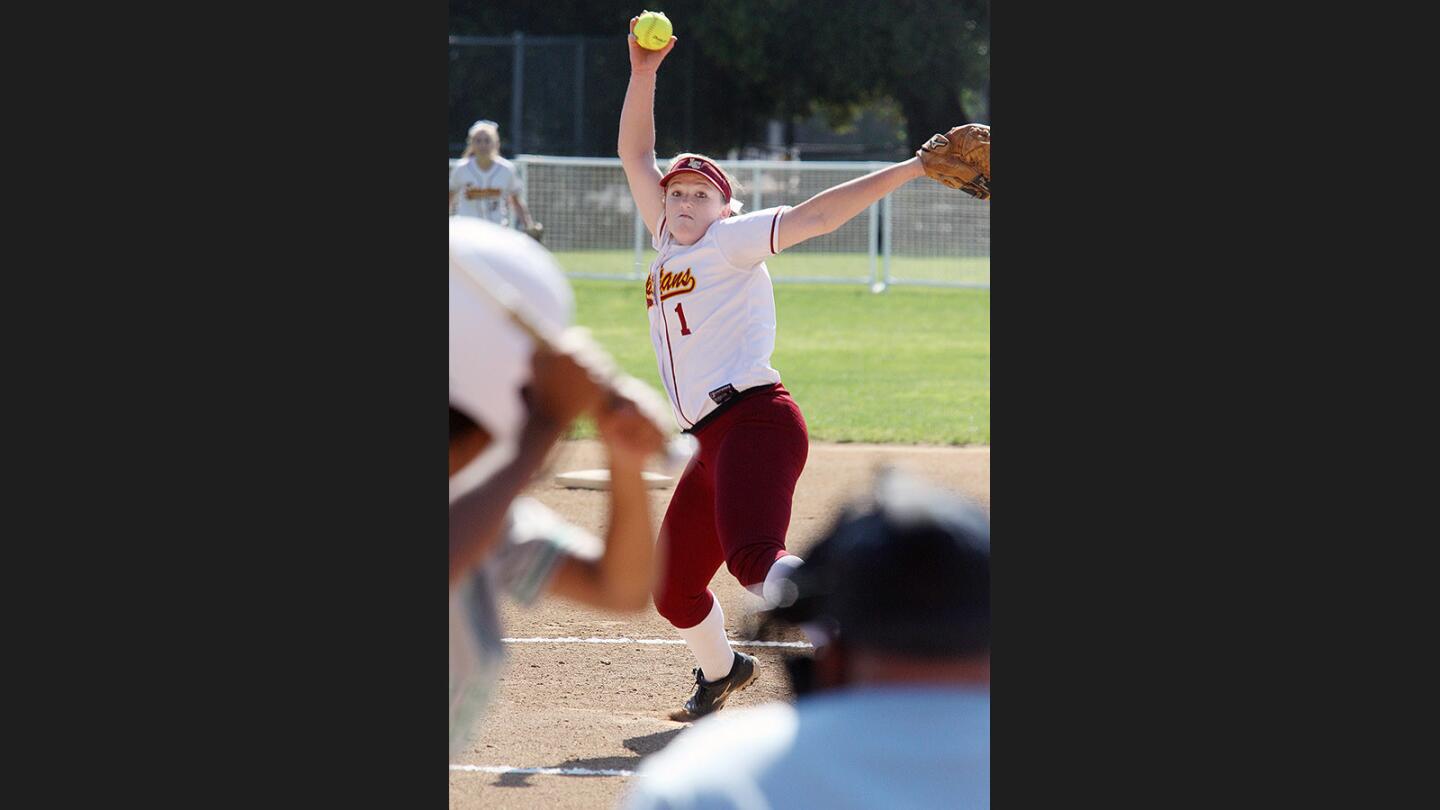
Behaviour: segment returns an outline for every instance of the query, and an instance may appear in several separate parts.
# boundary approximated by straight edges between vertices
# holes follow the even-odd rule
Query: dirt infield
[[[594,772],[634,771],[645,756],[662,748],[689,726],[666,717],[689,695],[693,660],[682,644],[651,642],[679,638],[651,606],[637,615],[606,614],[550,598],[529,610],[506,604],[502,609],[506,637],[521,639],[632,639],[627,643],[519,642],[507,644],[507,661],[497,694],[473,743],[451,762],[449,806],[454,810],[486,808],[613,808],[631,777]],[[990,449],[812,443],[806,468],[797,487],[787,546],[802,556],[817,541],[843,502],[864,491],[876,466],[891,463],[955,491],[966,493],[990,510]],[[549,482],[555,472],[604,466],[603,450],[594,441],[574,441],[559,447],[548,478],[531,488],[530,494],[572,521],[602,535],[607,494],[599,491],[562,489]],[[761,660],[760,679],[731,700],[726,709],[789,698],[782,659],[797,650],[778,647],[741,647]],[[747,617],[757,602],[733,580],[722,565],[711,586],[721,602],[731,638],[746,638]],[[673,490],[651,489],[652,517],[657,527]],[[499,772],[501,768],[570,770],[566,774]],[[799,634],[779,640],[803,640]]]

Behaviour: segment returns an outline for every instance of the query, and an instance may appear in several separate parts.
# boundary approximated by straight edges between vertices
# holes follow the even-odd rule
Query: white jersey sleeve
[[[449,192],[453,193],[461,190],[465,184],[463,176],[466,164],[463,160],[454,167],[449,174]]]
[[[778,230],[784,213],[789,210],[789,206],[780,206],[722,219],[712,224],[709,231],[721,253],[734,268],[746,269],[756,266],[770,256],[777,254]]]
[[[522,497],[515,500],[509,512],[504,542],[487,564],[496,579],[497,590],[505,592],[523,606],[533,604],[543,593],[563,557],[569,556],[592,560],[600,556],[603,544],[598,538],[581,527],[570,524],[551,510],[532,498]]]

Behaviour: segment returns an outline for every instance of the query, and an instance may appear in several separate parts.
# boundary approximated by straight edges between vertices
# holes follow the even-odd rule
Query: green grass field
[[[867,280],[873,277],[869,256],[856,253],[800,253],[796,252],[773,257],[766,262],[773,278]],[[893,278],[900,281],[942,281],[951,283],[986,284],[990,283],[990,259],[986,257],[937,258],[892,256],[890,271]],[[635,273],[634,252],[629,250],[556,252],[555,256],[567,272],[618,275]],[[643,275],[654,253],[647,250],[644,255],[645,265],[640,267],[638,272]],[[884,274],[883,261],[877,260],[878,273],[881,278]]]
[[[860,285],[776,283],[778,338],[772,363],[804,411],[812,439],[827,441],[926,444],[990,444],[989,291],[981,289],[892,287],[879,296]],[[577,323],[588,328],[625,371],[663,392],[647,330],[642,281],[609,281],[572,279],[577,305]],[[593,436],[593,424],[578,427],[576,436]],[[627,272],[630,253],[621,269],[589,272]]]

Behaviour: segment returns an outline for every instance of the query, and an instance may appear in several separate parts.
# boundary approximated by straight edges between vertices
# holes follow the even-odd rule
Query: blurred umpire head
[[[990,640],[990,536],[988,519],[976,504],[903,473],[887,468],[877,475],[871,497],[847,506],[831,529],[783,585],[782,603],[769,614],[771,619],[804,627],[816,644],[815,658],[790,658],[791,677],[797,693],[860,684],[988,684]]]

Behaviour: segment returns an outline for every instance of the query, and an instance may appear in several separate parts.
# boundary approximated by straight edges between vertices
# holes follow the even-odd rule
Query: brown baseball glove
[[[916,152],[927,176],[951,188],[959,189],[981,200],[990,200],[990,127],[982,124],[968,124],[952,128],[948,133],[934,135]]]

